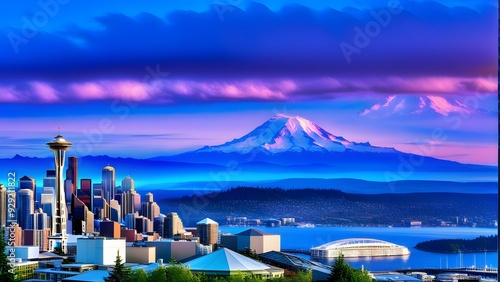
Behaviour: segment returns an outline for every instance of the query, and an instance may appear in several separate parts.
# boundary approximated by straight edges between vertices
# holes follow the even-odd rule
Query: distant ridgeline
[[[239,187],[203,195],[187,196],[179,198],[163,198],[159,192],[157,201],[162,210],[168,210],[176,211],[183,220],[194,220],[193,218],[209,217],[224,225],[228,216],[242,216],[250,218],[273,218],[277,219],[289,217],[295,218],[297,222],[311,222],[316,224],[350,226],[354,225],[363,226],[367,225],[374,226],[384,225],[403,226],[409,226],[410,221],[417,220],[426,226],[474,226],[493,227],[498,217],[498,206],[497,197],[489,194],[427,193],[392,194],[354,194],[332,189],[294,189]],[[456,217],[461,219],[458,223]]]
[[[448,253],[469,252],[478,252],[493,251],[497,251],[498,245],[498,235],[490,236],[481,236],[474,239],[467,240],[465,239],[444,239],[432,240],[418,243],[415,247],[417,249],[430,252]]]

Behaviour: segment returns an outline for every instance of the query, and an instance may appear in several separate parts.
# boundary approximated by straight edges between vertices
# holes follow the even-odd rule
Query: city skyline
[[[222,1],[198,1],[194,3],[165,3],[158,1],[142,4],[115,5],[114,1],[98,5],[97,9],[78,1],[59,2],[49,7],[40,4],[18,3],[7,11],[1,11],[0,30],[7,35],[0,43],[4,63],[0,67],[0,121],[3,131],[0,158],[11,158],[16,154],[32,157],[50,157],[44,145],[60,128],[63,135],[74,142],[74,156],[101,155],[141,158],[178,154],[208,146],[219,145],[240,137],[278,113],[307,118],[333,134],[355,142],[370,142],[373,146],[392,147],[404,152],[418,154],[424,151],[431,157],[467,163],[497,166],[497,25],[496,2],[487,0],[471,3],[444,1],[341,1],[332,4],[301,1],[276,1],[271,4],[258,1],[232,1],[233,7]],[[443,138],[434,141],[435,130],[441,130]]]

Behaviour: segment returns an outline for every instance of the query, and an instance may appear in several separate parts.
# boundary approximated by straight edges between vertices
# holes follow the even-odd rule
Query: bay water
[[[363,267],[370,271],[382,271],[423,268],[435,268],[474,267],[479,268],[491,267],[498,268],[498,252],[485,252],[454,254],[436,253],[421,251],[414,248],[416,244],[423,241],[439,239],[473,239],[480,236],[498,235],[498,230],[494,228],[441,227],[426,227],[414,228],[396,227],[392,228],[386,227],[341,227],[317,226],[313,228],[283,227],[268,227],[258,226],[254,227],[234,226],[220,226],[219,231],[235,234],[250,228],[254,228],[266,233],[281,235],[281,249],[302,249],[306,250],[336,240],[352,238],[370,238],[389,242],[405,246],[410,250],[411,255],[402,257],[384,257],[350,258],[345,259],[352,267],[357,268]],[[314,260],[330,266],[334,263],[334,259],[324,260]],[[303,254],[296,254],[310,260],[309,255]]]

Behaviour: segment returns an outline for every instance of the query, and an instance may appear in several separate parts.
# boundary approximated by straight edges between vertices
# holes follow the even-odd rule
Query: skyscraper
[[[111,200],[111,201],[109,204],[110,210],[110,214],[109,219],[116,222],[121,223],[121,217],[122,219],[121,213],[121,209],[119,204],[117,200]]]
[[[167,238],[171,238],[176,235],[183,233],[183,225],[181,220],[177,213],[173,212],[171,212],[166,215],[166,218],[164,224],[164,236]]]
[[[196,224],[197,231],[197,235],[200,239],[200,244],[207,245],[212,245],[217,243],[218,239],[218,223],[209,218],[205,218],[204,220],[200,221]]]
[[[19,226],[23,229],[33,229],[31,221],[31,216],[34,212],[34,204],[33,191],[29,189],[20,189],[17,193],[17,208],[18,222]]]
[[[146,202],[141,203],[141,215],[147,218],[152,222],[153,222],[155,217],[159,216],[160,212],[160,211],[159,207],[156,202],[153,201],[153,194],[151,193],[147,193],[146,196]]]
[[[74,189],[76,190],[78,182],[78,161],[77,157],[73,156],[69,156],[71,157],[68,157],[68,167],[66,171],[66,180],[71,180],[72,184],[74,185]],[[75,193],[75,191],[72,192]]]
[[[48,217],[46,213],[44,213],[42,209],[38,209],[31,215],[31,219],[32,223],[31,225],[33,230],[44,230],[48,228],[49,228],[48,221]]]
[[[0,185],[0,228],[3,227],[7,226],[7,191],[5,187],[1,182]]]
[[[43,180],[43,187],[50,187],[54,188],[55,191],[56,187],[56,180],[55,171],[53,170],[47,170],[46,172],[46,176]]]
[[[89,209],[87,205],[80,198],[73,195],[72,198],[72,206],[73,222],[72,229],[73,227],[72,233],[76,235],[80,235],[84,233],[92,233],[94,230],[94,215]],[[77,193],[83,193],[80,188]]]
[[[125,192],[135,192],[135,184],[133,179],[129,176],[126,176],[122,181],[122,191]]]
[[[35,179],[32,178],[25,175],[19,179],[19,190],[22,189],[29,189],[33,191],[33,195],[35,202],[37,198],[36,189],[36,183]]]
[[[93,206],[94,190],[92,186],[92,180],[90,179],[81,179],[80,182],[80,189],[78,189],[78,193],[76,194],[79,198],[83,197],[82,193],[88,196],[89,197],[84,199],[80,199],[83,201],[90,211],[93,211]]]
[[[56,171],[56,185],[55,190],[56,194],[55,201],[55,214],[53,217],[53,223],[51,232],[51,236],[49,239],[50,250],[53,251],[58,244],[62,251],[66,255],[67,240],[66,235],[67,223],[66,225],[67,217],[67,213],[65,199],[65,195],[63,187],[63,173],[66,151],[71,147],[72,143],[65,140],[61,135],[57,135],[53,141],[46,143],[54,154],[54,159]]]
[[[115,168],[109,165],[102,169],[102,187],[104,194],[104,198],[108,204],[111,200],[114,199],[116,191],[116,173]]]

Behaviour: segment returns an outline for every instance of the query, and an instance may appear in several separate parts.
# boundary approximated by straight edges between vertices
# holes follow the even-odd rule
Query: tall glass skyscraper
[[[115,168],[109,165],[102,169],[102,187],[104,194],[104,198],[109,205],[110,201],[114,199],[116,191],[116,173]]]
[[[36,183],[35,179],[25,175],[19,179],[19,190],[22,189],[29,189],[33,191],[33,195],[35,200],[37,199],[36,188]]]
[[[18,222],[19,226],[23,229],[33,229],[31,220],[31,216],[34,212],[34,202],[33,191],[29,189],[20,189],[17,193],[17,210]]]

